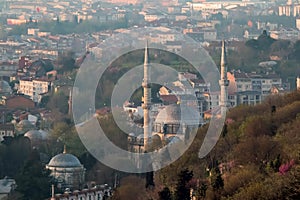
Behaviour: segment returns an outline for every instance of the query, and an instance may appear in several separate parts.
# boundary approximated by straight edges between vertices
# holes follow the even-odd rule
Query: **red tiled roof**
[[[172,103],[176,103],[178,100],[177,96],[175,95],[160,95],[160,99],[164,102]]]

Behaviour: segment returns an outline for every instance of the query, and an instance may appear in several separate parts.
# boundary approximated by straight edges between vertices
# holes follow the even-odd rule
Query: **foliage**
[[[0,176],[2,177],[7,176],[14,177],[22,166],[23,166],[25,162],[29,157],[31,151],[31,147],[30,140],[27,138],[22,136],[18,136],[14,138],[10,137],[5,137],[4,140],[0,146]]]
[[[270,96],[262,104],[254,106],[241,106],[231,109],[227,116],[228,120],[226,130],[213,149],[205,158],[199,159],[197,155],[205,134],[207,130],[207,126],[201,127],[192,144],[186,152],[176,161],[170,165],[156,172],[156,187],[162,185],[168,187],[172,191],[177,190],[177,181],[173,179],[179,171],[187,167],[193,170],[193,177],[200,180],[195,189],[195,197],[201,199],[298,199],[300,185],[299,180],[300,173],[299,166],[300,140],[299,136],[300,122],[299,112],[300,106],[300,92],[296,91],[285,95]],[[212,169],[209,177],[206,169]],[[276,129],[271,128],[275,125]],[[222,174],[219,172],[222,168]],[[201,186],[203,189],[200,193]]]
[[[128,176],[121,181],[121,187],[119,187],[116,191],[114,197],[111,199],[115,200],[132,199],[140,200],[145,199],[147,199],[145,195],[146,194],[146,190],[144,186],[144,180],[136,176]]]
[[[69,109],[68,102],[68,96],[67,96],[62,92],[58,92],[53,94],[48,101],[47,105],[47,109],[48,108],[53,111],[56,110],[63,114],[67,114],[68,112],[68,107]],[[44,98],[43,103],[48,100],[46,99],[45,100]]]
[[[164,187],[163,190],[159,191],[159,200],[172,200],[172,195],[170,189],[168,187]]]
[[[214,190],[218,190],[223,188],[224,186],[224,182],[221,176],[221,175],[220,171],[218,167],[216,167],[212,169],[210,177],[211,185]]]
[[[23,195],[22,199],[25,200],[37,200],[44,199],[48,197],[49,197],[51,181],[50,175],[50,171],[46,170],[44,166],[41,162],[39,156],[39,152],[35,150],[33,150],[29,159],[25,164],[23,168],[18,174],[15,179],[18,185],[17,190],[19,192]]]
[[[69,72],[75,69],[76,68],[78,67],[75,65],[75,61],[74,56],[75,58],[74,52],[70,51],[68,51],[60,54],[59,54],[57,62],[58,62],[58,65],[61,65],[60,69],[57,71],[60,73]]]
[[[190,198],[190,188],[188,184],[190,180],[191,180],[193,176],[193,172],[188,170],[189,169],[184,169],[179,173],[174,196],[176,200],[189,200]]]
[[[66,145],[67,149],[67,152],[73,154],[78,157],[80,157],[84,155],[86,151],[86,150],[79,137],[76,131],[74,126],[71,124],[71,125],[64,122],[58,122],[60,123],[55,123],[51,132],[51,134],[52,140],[59,141],[60,143],[57,150],[53,149],[55,151],[53,154],[61,153],[63,148],[63,145]],[[81,158],[84,160],[84,157]]]

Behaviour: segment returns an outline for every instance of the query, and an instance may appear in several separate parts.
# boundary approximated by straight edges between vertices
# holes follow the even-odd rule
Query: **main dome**
[[[201,118],[199,112],[189,106],[182,105],[178,104],[173,104],[167,106],[159,112],[156,118],[155,123],[166,124],[178,124],[183,123],[187,125],[198,125],[200,124],[202,119]]]
[[[50,161],[48,165],[50,167],[63,167],[61,168],[70,167],[80,167],[82,166],[79,160],[74,155],[66,153],[61,153],[53,157]]]

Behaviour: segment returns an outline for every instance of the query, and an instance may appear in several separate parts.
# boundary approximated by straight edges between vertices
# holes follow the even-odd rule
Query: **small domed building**
[[[33,146],[35,146],[39,144],[43,139],[41,134],[42,133],[37,130],[29,130],[31,131],[27,131],[24,135],[24,137],[28,137],[30,139],[32,147]]]
[[[24,135],[24,137],[28,137],[30,139],[32,147],[36,147],[40,145],[48,140],[49,136],[47,132],[43,130],[31,130],[27,131]]]
[[[0,80],[0,94],[3,95],[8,95],[12,93],[12,90],[8,82],[3,80]]]
[[[35,126],[28,120],[22,120],[17,124],[16,125],[16,129],[18,134],[24,134],[28,131],[36,129],[35,128]]]
[[[84,183],[85,179],[85,169],[78,159],[78,158],[73,155],[66,152],[66,148],[64,148],[64,152],[57,155],[52,158],[46,166],[46,169],[49,169],[51,172],[51,176],[55,179],[57,183],[57,187],[63,189],[69,188],[72,189],[81,189]]]

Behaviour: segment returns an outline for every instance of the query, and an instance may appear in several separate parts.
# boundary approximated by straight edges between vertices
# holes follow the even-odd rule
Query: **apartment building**
[[[43,94],[48,93],[49,89],[50,91],[51,82],[50,82],[46,80],[34,79],[35,80],[26,79],[24,80],[20,80],[19,89],[18,88],[18,93],[21,93],[30,97],[35,103],[39,103],[41,100]]]

